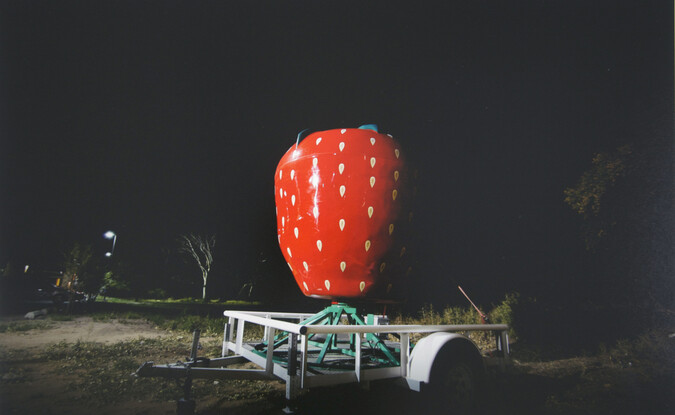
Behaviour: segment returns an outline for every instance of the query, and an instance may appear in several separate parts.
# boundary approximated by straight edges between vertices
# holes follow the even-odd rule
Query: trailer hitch
[[[191,368],[201,360],[205,360],[197,357],[199,347],[200,329],[194,329],[190,358],[185,364],[186,367],[185,378],[183,385],[183,397],[177,401],[177,415],[193,415],[196,408],[196,402],[192,397],[192,386],[193,380],[191,372]]]

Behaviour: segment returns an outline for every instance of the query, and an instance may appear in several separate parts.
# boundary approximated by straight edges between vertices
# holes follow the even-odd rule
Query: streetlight
[[[104,238],[108,239],[112,239],[112,248],[110,252],[106,252],[105,256],[107,257],[111,257],[112,256],[114,252],[116,239],[117,235],[116,236],[115,232],[109,230],[103,234]]]

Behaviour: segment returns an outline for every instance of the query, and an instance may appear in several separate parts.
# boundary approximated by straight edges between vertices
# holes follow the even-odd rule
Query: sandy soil
[[[74,345],[79,342],[89,342],[108,345],[139,339],[152,339],[169,337],[170,333],[154,328],[150,323],[140,320],[118,321],[95,321],[90,317],[77,317],[70,321],[54,321],[47,319],[28,321],[21,317],[1,318],[0,323],[9,324],[37,324],[39,328],[31,330],[0,333],[0,351],[3,355],[0,360],[0,414],[89,414],[95,412],[100,415],[121,413],[138,414],[175,414],[175,402],[130,401],[92,407],[90,399],[86,399],[77,387],[88,374],[72,371],[73,363],[53,361],[42,357],[43,353],[51,347],[63,343]],[[119,380],[126,381],[129,376],[125,376]]]
[[[138,320],[132,320],[123,322],[115,321],[108,321],[104,322],[96,321],[89,317],[79,317],[69,321],[45,321],[51,326],[43,330],[31,330],[23,332],[12,332],[0,333],[0,345],[12,349],[39,348],[49,344],[64,342],[68,343],[85,342],[97,342],[109,344],[141,338],[156,338],[168,336],[166,332],[153,327],[150,323]],[[5,322],[21,320],[18,318],[1,320]]]

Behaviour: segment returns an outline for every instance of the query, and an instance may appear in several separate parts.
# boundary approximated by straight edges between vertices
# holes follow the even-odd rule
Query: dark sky
[[[74,241],[103,245],[102,232],[116,230],[119,253],[150,260],[182,232],[216,232],[219,242],[216,261],[240,274],[251,271],[260,255],[279,258],[274,225],[273,175],[277,163],[301,129],[333,129],[375,123],[402,143],[420,172],[416,253],[423,278],[452,290],[452,281],[490,283],[502,290],[513,288],[515,279],[533,280],[574,260],[579,236],[573,212],[563,203],[563,188],[574,184],[596,153],[625,144],[658,140],[671,150],[673,127],[673,11],[671,2],[575,1],[490,1],[384,2],[367,5],[342,1],[0,1],[0,262],[57,264],[62,250]]]

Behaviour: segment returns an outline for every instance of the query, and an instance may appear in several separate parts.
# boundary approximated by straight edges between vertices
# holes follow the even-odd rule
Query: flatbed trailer
[[[489,368],[503,371],[511,364],[507,324],[453,325],[389,325],[385,316],[359,316],[355,309],[344,304],[335,304],[318,314],[250,311],[226,311],[221,356],[214,358],[197,357],[199,330],[195,332],[189,361],[162,365],[146,362],[137,370],[136,375],[143,377],[165,377],[185,380],[185,397],[178,402],[178,413],[194,412],[194,402],[189,398],[192,379],[282,380],[286,386],[286,399],[291,403],[302,390],[349,383],[367,384],[367,382],[388,379],[400,386],[419,392],[432,391],[445,395],[449,402],[461,404],[474,397],[476,380]],[[486,331],[494,334],[494,349],[485,355],[463,332]],[[245,331],[255,326],[262,327],[263,337],[256,341],[245,341]],[[253,362],[259,369],[231,368],[234,364]],[[410,337],[417,334],[427,335],[413,345]]]

